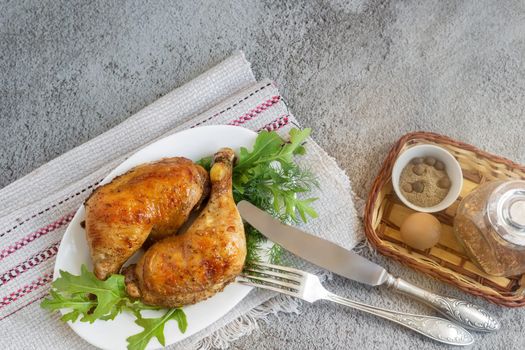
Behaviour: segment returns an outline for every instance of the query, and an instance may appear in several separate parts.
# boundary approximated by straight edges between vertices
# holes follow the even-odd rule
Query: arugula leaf
[[[277,133],[273,132],[269,133],[275,141],[279,140],[279,147],[270,149],[261,149],[256,140],[253,150],[249,157],[250,158],[257,157],[253,164],[268,164],[274,161],[278,161],[283,165],[287,165],[293,162],[293,155],[298,154],[305,154],[305,148],[301,145],[311,133],[311,129],[299,130],[294,128],[290,130],[290,142],[284,143]]]
[[[245,147],[241,147],[238,162],[235,167],[235,172],[239,173],[243,170],[249,168],[262,159],[264,159],[265,156],[278,153],[281,148],[282,144],[282,140],[278,134],[274,132],[262,131],[258,134],[251,153]]]
[[[278,156],[287,162],[292,162],[292,156],[296,154],[301,154],[301,155],[305,153],[305,148],[301,145],[311,133],[311,129],[309,128],[303,130],[299,130],[294,128],[290,130],[290,140],[282,149]]]
[[[163,347],[165,344],[164,329],[165,325],[168,321],[173,319],[177,321],[179,329],[183,334],[187,328],[187,321],[184,312],[180,309],[171,309],[162,316],[158,318],[139,318],[134,322],[143,328],[143,331],[127,338],[128,346],[128,350],[143,350],[152,338],[156,338]]]
[[[113,320],[122,310],[127,309],[136,314],[137,318],[137,311],[149,309],[156,310],[160,309],[159,307],[146,305],[138,300],[133,301],[126,295],[123,275],[113,275],[105,281],[100,281],[82,264],[81,271],[81,275],[76,276],[64,271],[60,271],[61,276],[57,280],[53,282],[50,292],[51,298],[43,300],[41,304],[42,308],[52,311],[56,311],[62,309],[72,309],[69,313],[64,314],[61,319],[66,322],[69,321],[75,322],[81,316],[80,321],[93,323],[96,319],[105,320]]]
[[[73,275],[66,271],[60,271],[61,277],[53,282],[52,287],[59,292],[68,293],[74,296],[79,294],[85,296],[91,294],[96,297],[96,307],[89,313],[85,313],[84,318],[80,321],[87,321],[91,323],[104,316],[112,316],[111,320],[119,313],[122,307],[121,299],[126,298],[124,279],[124,275],[112,275],[107,280],[102,281],[95,277],[94,274],[87,270],[86,266],[82,264],[80,276]]]
[[[55,290],[51,289],[50,291],[51,299],[44,299],[41,304],[41,308],[47,309],[53,311],[65,308],[73,309],[68,313],[64,314],[60,319],[65,322],[69,321],[73,322],[77,320],[80,315],[87,314],[92,308],[96,306],[96,301],[90,299],[85,296],[79,295],[75,295],[68,298],[60,294]]]

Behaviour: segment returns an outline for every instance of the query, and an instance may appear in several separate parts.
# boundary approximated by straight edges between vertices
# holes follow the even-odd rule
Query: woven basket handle
[[[400,278],[391,277],[387,282],[389,286],[404,294],[414,298],[430,306],[442,314],[449,319],[456,322],[473,331],[490,332],[499,330],[501,326],[499,321],[487,311],[480,307],[465,301],[460,300],[449,297],[438,295],[418,287]]]

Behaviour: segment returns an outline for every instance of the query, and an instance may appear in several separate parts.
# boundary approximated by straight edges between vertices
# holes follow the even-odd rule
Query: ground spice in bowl
[[[406,199],[415,205],[422,207],[431,207],[440,203],[447,195],[451,186],[451,182],[446,171],[445,166],[442,162],[433,157],[418,157],[411,160],[403,169],[400,175],[399,184],[402,192]]]

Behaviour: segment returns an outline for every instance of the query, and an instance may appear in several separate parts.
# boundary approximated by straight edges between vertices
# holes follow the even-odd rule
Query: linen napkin
[[[151,104],[111,130],[49,162],[23,178],[0,190],[0,338],[5,349],[51,348],[56,349],[88,349],[93,348],[59,320],[59,316],[41,309],[39,304],[49,291],[55,257],[62,237],[75,212],[100,181],[116,166],[139,149],[156,140],[179,131],[204,125],[225,124],[240,126],[255,130],[275,130],[285,137],[291,127],[300,126],[287,107],[274,83],[268,79],[256,83],[250,65],[240,51],[203,74]],[[303,226],[309,231],[351,250],[363,237],[354,202],[359,200],[353,196],[349,179],[333,160],[310,138],[307,142],[307,154],[300,158],[300,162],[317,176],[320,186],[311,195],[320,198],[314,205],[320,216]],[[256,329],[258,321],[275,312],[297,312],[298,301],[271,292],[255,289],[224,317],[206,329],[170,347],[170,349],[207,348],[226,348],[230,342]],[[294,264],[319,274],[325,273],[320,269],[295,258]]]

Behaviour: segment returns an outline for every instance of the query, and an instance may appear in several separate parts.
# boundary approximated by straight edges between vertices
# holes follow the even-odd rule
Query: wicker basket
[[[372,186],[366,206],[364,219],[366,235],[373,246],[380,252],[410,267],[443,281],[456,286],[468,293],[486,298],[494,303],[510,307],[525,306],[525,274],[512,277],[496,277],[485,274],[471,261],[453,235],[452,226],[457,207],[461,199],[480,184],[497,179],[525,179],[525,167],[503,158],[487,153],[467,144],[437,134],[425,132],[414,132],[404,136],[393,146]],[[459,162],[463,171],[464,183],[459,199],[452,206],[441,212],[435,214],[442,224],[443,232],[439,243],[430,249],[423,251],[416,250],[407,246],[400,237],[399,227],[406,217],[413,212],[398,199],[393,190],[391,180],[391,174],[394,163],[400,153],[407,148],[418,144],[433,144],[447,149]]]

